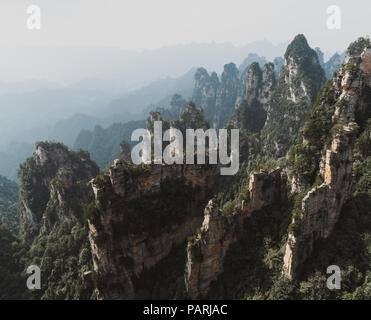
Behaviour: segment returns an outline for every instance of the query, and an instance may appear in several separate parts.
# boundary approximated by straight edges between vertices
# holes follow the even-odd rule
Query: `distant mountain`
[[[170,105],[171,97],[176,93],[181,95],[187,98],[191,97],[194,84],[194,77],[196,69],[192,68],[185,74],[177,78],[168,77],[154,82],[142,88],[129,93],[118,99],[116,99],[107,107],[107,113],[119,114],[125,112],[131,112],[136,113],[145,111],[143,118],[147,115],[149,109],[153,109],[154,106],[159,106],[167,109]]]
[[[4,94],[15,93],[24,93],[37,91],[43,89],[49,89],[56,88],[60,87],[60,84],[53,82],[45,80],[44,80],[30,79],[32,80],[27,80],[19,82],[14,82],[10,83],[4,82],[0,82],[0,95]]]
[[[257,62],[258,62],[260,67],[263,68],[267,61],[265,57],[262,57],[254,53],[250,53],[243,61],[239,67],[239,72],[241,73],[245,71],[252,63]]]
[[[73,146],[75,150],[81,149],[89,151],[92,160],[94,160],[98,165],[102,169],[113,162],[113,160],[120,158],[120,145],[122,141],[125,141],[132,145],[131,139],[131,135],[134,130],[138,128],[146,128],[145,120],[140,120],[138,121],[133,121],[125,123],[115,123],[107,128],[103,128],[100,126],[96,126],[92,131],[86,130],[82,130],[79,134]]]
[[[342,53],[335,53],[326,63],[324,60],[324,54],[318,46],[315,50],[316,51],[319,58],[320,63],[325,72],[328,79],[333,78],[333,73],[339,69],[344,62],[345,57],[346,53],[345,51]]]
[[[320,64],[318,54],[309,45],[304,35],[300,34],[289,44],[285,54],[285,63],[281,70],[279,79],[272,93],[267,115],[267,120],[262,131],[262,136],[265,147],[265,153],[270,156],[281,157],[285,155],[289,148],[295,141],[300,128],[303,125],[306,114],[314,102],[320,89],[326,80],[325,73]]]
[[[147,50],[140,52],[123,50],[119,48],[105,47],[26,47],[11,49],[2,52],[0,81],[10,81],[15,82],[21,79],[48,79],[68,85],[72,85],[76,88],[94,90],[98,89],[111,94],[119,94],[124,91],[134,90],[165,77],[178,77],[197,65],[222,73],[222,67],[226,62],[233,61],[239,65],[250,52],[263,56],[270,60],[283,55],[287,43],[275,45],[263,39],[238,47],[230,43],[193,43],[181,45],[174,45],[153,50]]]
[[[6,145],[0,145],[0,174],[14,181],[17,181],[17,171],[19,167],[19,164],[23,162],[33,151],[33,145],[25,143],[12,142]]]
[[[20,93],[12,93],[0,95],[0,111],[2,115],[0,119],[0,145],[11,141],[26,142],[32,143],[39,138],[37,129],[41,129],[46,127],[50,127],[59,120],[67,118],[77,113],[82,113],[90,115],[98,114],[108,104],[112,97],[107,95],[102,92],[92,91],[83,91],[70,88],[55,88],[51,89],[43,89],[32,92]]]
[[[204,110],[205,118],[213,128],[221,128],[226,124],[231,116],[241,103],[246,95],[246,83],[248,80],[249,67],[253,64],[263,69],[267,64],[265,58],[255,54],[249,54],[244,60],[238,69],[234,63],[225,64],[223,73],[219,77],[215,71],[210,73],[204,68],[199,68],[195,75],[195,82],[192,99],[197,106],[201,106]],[[279,73],[283,63],[283,59],[279,57],[274,59],[274,63],[271,63],[274,74]]]

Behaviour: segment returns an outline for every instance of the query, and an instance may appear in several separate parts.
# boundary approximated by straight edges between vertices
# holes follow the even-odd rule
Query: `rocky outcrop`
[[[173,247],[184,242],[196,229],[202,223],[202,209],[213,185],[214,177],[214,169],[206,165],[154,165],[132,166],[118,159],[109,169],[107,173],[93,180],[92,184],[96,198],[96,208],[92,216],[89,220],[90,240],[93,256],[94,267],[100,279],[98,287],[100,299],[131,299],[135,297],[135,288],[132,280],[140,276],[143,270],[151,268],[168,255]]]
[[[65,220],[81,209],[76,207],[76,200],[87,203],[93,199],[93,193],[87,186],[88,181],[97,175],[99,170],[95,163],[91,161],[88,153],[83,151],[75,152],[69,151],[67,147],[59,143],[54,143],[40,142],[35,145],[35,149],[34,156],[28,159],[21,165],[19,173],[20,185],[20,195],[19,200],[20,204],[21,226],[20,225],[21,233],[27,242],[31,242],[39,234],[40,230],[45,231],[56,222]]]
[[[220,82],[218,76],[214,71],[210,76],[206,69],[200,67],[195,74],[195,84],[192,99],[196,106],[201,106],[203,109],[206,115],[208,115],[207,120],[210,121],[213,119],[211,115],[215,112],[217,92],[220,86]]]
[[[272,63],[268,63],[264,65],[262,82],[262,86],[259,98],[259,100],[262,104],[265,110],[267,111],[269,102],[271,97],[271,95],[276,84],[275,67],[276,66]]]
[[[252,104],[256,99],[262,106],[265,110],[267,110],[269,99],[276,82],[274,72],[274,63],[268,63],[264,65],[264,69],[262,72],[257,62],[250,65],[250,67],[248,72],[246,84],[246,91],[244,99],[246,100],[248,105]]]
[[[195,75],[195,85],[192,99],[196,105],[203,108],[206,120],[210,123],[211,127],[220,128],[224,126],[234,112],[244,101],[250,104],[255,100],[263,104],[264,108],[266,109],[269,98],[275,83],[275,73],[279,67],[272,63],[266,63],[265,57],[260,57],[254,54],[250,54],[241,65],[239,69],[232,63],[225,65],[221,78],[214,72],[210,75],[205,68],[199,68]],[[259,64],[264,65],[264,71],[261,70]]]
[[[294,216],[284,258],[283,273],[290,278],[296,278],[300,271],[300,267],[312,252],[315,242],[321,238],[328,238],[332,232],[345,202],[351,193],[353,179],[352,175],[354,139],[357,133],[358,125],[355,120],[370,110],[371,106],[371,48],[366,48],[360,55],[348,54],[344,64],[332,82],[335,94],[334,99],[336,103],[332,119],[334,125],[331,131],[331,141],[325,146],[326,152],[320,172],[324,180],[323,184],[310,190],[305,196],[302,201],[300,210]]]
[[[276,84],[274,69],[274,63],[269,63],[265,64],[263,72],[260,68],[258,63],[252,63],[248,70],[243,98],[229,121],[228,125],[235,128],[244,129],[251,132],[259,132],[264,126],[267,116],[267,111],[271,94]]]
[[[305,115],[315,100],[320,89],[324,83],[326,78],[323,70],[321,66],[316,52],[310,48],[304,35],[298,35],[289,45],[285,54],[284,64],[280,72],[280,76],[271,96],[267,110],[267,120],[262,131],[262,138],[265,148],[265,152],[267,155],[275,158],[285,156],[289,148],[296,140],[298,133],[304,122]]]
[[[285,196],[285,181],[279,169],[268,173],[263,171],[251,175],[249,186],[249,199],[241,204],[241,211],[228,215],[223,215],[222,213],[212,200],[206,205],[204,220],[200,232],[195,235],[193,239],[188,242],[187,249],[187,258],[185,278],[187,293],[193,299],[203,297],[207,294],[212,282],[217,280],[219,276],[223,271],[224,258],[231,244],[238,241],[244,231],[243,225],[246,219],[254,213],[258,214],[259,210],[274,203],[279,203]]]
[[[209,122],[211,127],[216,128],[222,128],[227,122],[237,106],[240,104],[244,95],[244,88],[246,88],[246,75],[242,78],[235,64],[231,63],[225,65],[220,80],[214,71],[210,76],[204,68],[199,68],[195,75],[195,86],[192,99],[196,105],[202,107],[204,111],[205,119]]]
[[[212,123],[214,128],[219,128],[223,127],[230,117],[234,111],[237,98],[238,90],[240,83],[238,70],[235,64],[231,63],[224,66],[224,70],[221,76],[220,85],[217,91],[215,105],[215,114]]]

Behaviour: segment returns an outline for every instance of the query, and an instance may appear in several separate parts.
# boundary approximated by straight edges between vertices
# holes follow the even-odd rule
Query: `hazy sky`
[[[371,29],[371,2],[367,0],[305,0],[253,0],[114,0],[1,0],[0,39],[2,47],[29,46],[60,46],[93,45],[116,46],[131,50],[152,49],[174,44],[196,42],[231,42],[237,45],[242,45],[257,40],[267,39],[275,44],[289,40],[298,33],[305,33],[313,46],[321,46],[324,50],[333,52],[342,49],[358,36],[367,34]],[[26,7],[31,4],[38,4],[42,11],[42,28],[38,31],[26,30]],[[334,31],[326,29],[326,8],[334,3],[342,8],[342,29]]]
[[[71,52],[71,48],[94,47],[118,48],[133,51],[150,50],[172,45],[196,43],[231,43],[237,46],[242,46],[258,40],[267,40],[274,44],[286,43],[299,33],[304,33],[312,47],[318,46],[325,52],[343,51],[354,39],[371,33],[371,2],[367,0],[232,0],[0,0],[0,81],[17,81],[22,79],[39,78],[60,81],[76,81],[85,77],[100,76],[112,65],[111,69],[117,69],[116,58],[101,54],[100,60],[93,60],[95,52],[89,51],[80,56],[72,54],[72,61],[63,56]],[[326,10],[329,5],[338,5],[342,11],[342,24],[340,30],[329,30],[326,25],[327,15]],[[33,3],[41,8],[41,30],[29,30],[26,26],[28,16],[26,10]],[[92,69],[97,69],[93,75],[88,71]],[[180,63],[188,58],[182,56]],[[70,51],[62,49],[68,47]]]

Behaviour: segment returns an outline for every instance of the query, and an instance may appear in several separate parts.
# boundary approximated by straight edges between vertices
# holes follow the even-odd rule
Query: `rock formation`
[[[90,239],[95,269],[99,276],[99,298],[106,299],[129,299],[135,297],[135,290],[132,278],[139,277],[144,269],[150,269],[169,254],[173,246],[183,243],[202,222],[202,209],[213,185],[214,168],[206,165],[150,165],[135,167],[117,159],[107,173],[94,179],[92,183],[96,199],[96,209],[89,221]]]
[[[264,65],[264,71],[261,70],[258,63],[252,63],[248,69],[243,98],[229,121],[228,125],[235,128],[244,129],[251,132],[259,132],[263,127],[266,121],[267,114],[270,98],[276,83],[274,72],[274,67],[273,63],[268,63]]]
[[[290,278],[296,278],[303,263],[311,254],[316,240],[328,237],[332,232],[344,204],[351,192],[353,179],[352,175],[354,139],[357,133],[358,126],[356,118],[361,119],[371,108],[371,48],[365,48],[360,55],[348,52],[344,65],[337,73],[331,84],[333,88],[335,105],[332,120],[333,126],[331,132],[331,140],[323,147],[326,151],[322,163],[320,173],[324,182],[319,186],[314,188],[307,193],[302,201],[300,210],[293,216],[293,222],[286,249],[284,260],[283,273]],[[323,108],[328,107],[323,104]]]
[[[267,110],[267,105],[272,91],[275,85],[274,64],[270,63],[265,64],[263,72],[261,70],[258,63],[252,63],[248,71],[246,85],[246,90],[244,98],[250,106],[253,102],[255,100],[259,101],[265,110]]]
[[[304,35],[298,35],[289,45],[285,54],[284,64],[280,72],[280,76],[276,86],[271,94],[271,98],[269,102],[267,120],[262,132],[262,138],[266,150],[266,154],[272,157],[281,157],[285,155],[289,148],[295,141],[300,128],[304,122],[305,115],[313,103],[320,89],[325,81],[325,75],[320,63],[316,52],[310,48]]]
[[[29,243],[37,236],[41,228],[44,232],[57,221],[62,221],[70,217],[75,213],[80,215],[80,207],[75,205],[77,200],[80,203],[87,203],[91,201],[93,197],[91,189],[87,187],[88,181],[97,175],[99,170],[95,163],[91,161],[87,152],[82,151],[76,152],[70,151],[64,145],[57,143],[48,143],[44,142],[35,144],[35,149],[34,156],[21,165],[19,173],[20,185],[20,196],[21,234]]]
[[[193,239],[188,242],[187,249],[187,258],[185,279],[187,292],[192,299],[196,299],[206,295],[210,287],[211,282],[217,280],[219,276],[223,271],[224,258],[231,244],[237,241],[243,232],[244,220],[263,208],[274,203],[278,203],[285,198],[285,181],[281,174],[280,170],[277,169],[268,173],[264,171],[250,175],[249,192],[249,200],[241,204],[241,211],[228,215],[224,215],[211,199],[206,207],[204,219],[200,232],[195,235]]]

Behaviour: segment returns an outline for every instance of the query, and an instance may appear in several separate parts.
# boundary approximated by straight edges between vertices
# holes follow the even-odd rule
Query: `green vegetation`
[[[75,219],[71,219],[56,225],[49,234],[42,234],[35,239],[27,256],[27,266],[32,264],[40,266],[43,277],[42,280],[42,290],[35,292],[35,298],[40,299],[90,299],[93,293],[95,277],[94,273],[83,274],[92,270],[92,262],[86,222],[82,224]]]
[[[352,55],[360,55],[363,51],[366,48],[370,48],[371,46],[371,42],[369,38],[359,37],[355,42],[351,43],[347,50],[347,54]]]
[[[98,195],[98,199],[104,208],[109,198],[110,204],[118,214],[124,214],[124,224],[117,224],[112,226],[115,235],[119,239],[122,234],[138,234],[150,232],[153,237],[162,233],[164,228],[182,224],[189,214],[196,214],[197,210],[202,210],[205,203],[198,201],[199,188],[186,183],[184,179],[169,179],[162,182],[159,191],[143,195],[139,198],[130,200],[124,200],[117,198],[105,187],[103,187],[106,193]],[[195,199],[196,205],[193,206],[189,199]],[[121,208],[125,208],[125,213],[123,213]]]
[[[32,223],[23,217],[20,239],[16,237],[18,230],[18,186],[7,179],[0,177],[0,289],[0,299],[91,299],[99,277],[93,271],[88,232],[88,218],[97,229],[96,245],[106,244],[107,239],[120,243],[124,236],[148,235],[154,238],[185,222],[187,218],[201,215],[205,206],[205,200],[214,196],[214,202],[225,216],[241,213],[242,203],[250,200],[249,186],[249,173],[263,169],[267,171],[287,165],[294,174],[305,180],[307,190],[299,195],[292,195],[247,217],[243,225],[239,225],[241,237],[227,252],[222,273],[205,298],[216,299],[371,299],[371,122],[369,115],[371,92],[363,92],[364,110],[356,115],[357,128],[355,146],[352,194],[345,204],[333,232],[328,238],[317,241],[312,255],[305,263],[298,279],[294,282],[282,277],[282,267],[288,233],[298,234],[302,225],[301,207],[303,198],[309,190],[323,182],[319,172],[320,161],[333,135],[341,134],[344,127],[336,122],[335,107],[349,103],[338,98],[331,79],[319,90],[324,81],[324,73],[318,63],[317,53],[310,48],[304,36],[299,34],[288,47],[285,58],[296,67],[295,73],[283,66],[278,83],[272,93],[268,111],[269,118],[258,100],[244,101],[234,110],[238,73],[234,64],[226,65],[220,84],[216,73],[210,77],[208,85],[217,87],[221,105],[216,111],[216,101],[210,101],[209,109],[197,108],[193,102],[186,103],[179,95],[173,97],[171,109],[153,111],[146,125],[151,130],[153,120],[163,116],[168,125],[180,129],[185,137],[185,129],[210,128],[204,117],[219,127],[229,119],[226,129],[240,128],[240,170],[236,175],[227,177],[217,176],[216,189],[206,196],[202,194],[200,188],[186,182],[184,178],[164,180],[157,190],[143,195],[138,186],[146,183],[150,167],[143,165],[135,166],[129,163],[130,135],[135,128],[145,128],[145,121],[117,124],[105,129],[97,127],[92,131],[81,131],[74,147],[89,150],[102,169],[119,157],[126,184],[138,197],[123,197],[114,192],[106,171],[100,171],[85,151],[70,151],[63,144],[47,142],[37,143],[45,151],[47,160],[41,165],[34,157],[28,158],[19,170],[19,188],[20,206],[26,206],[32,213],[36,223],[30,231]],[[136,299],[186,299],[184,282],[185,244],[173,247],[169,255],[152,268],[133,280]],[[25,269],[32,264],[40,266],[42,273],[42,290],[30,293],[25,289],[26,276]],[[332,292],[326,288],[326,267],[337,264],[342,270],[342,290]],[[361,38],[349,46],[348,53],[358,55],[371,44],[369,39]],[[111,234],[102,232],[101,210],[108,209],[113,221],[108,227]],[[358,70],[360,60],[355,58],[344,68],[352,73]],[[96,175],[94,182],[99,189],[96,204],[88,181]],[[130,266],[130,258],[117,257],[126,266]],[[198,70],[197,77],[207,77],[203,70]],[[260,68],[256,62],[251,68]],[[231,109],[235,113],[229,120]]]
[[[178,129],[182,132],[184,138],[186,135],[186,129],[202,129],[206,130],[210,125],[205,121],[202,108],[196,108],[195,104],[191,100],[187,105],[186,109],[180,115],[179,119],[175,119],[171,122],[170,126]]]
[[[18,203],[17,205],[18,197],[18,188],[17,184],[9,180],[4,177],[0,176],[0,224],[5,224],[10,231],[17,235],[19,231],[19,224]]]
[[[260,102],[255,98],[250,104],[244,99],[238,108],[237,108],[232,116],[227,128],[231,128],[233,127],[246,130],[252,133],[260,132],[264,126],[267,116],[267,114]]]
[[[342,272],[342,290],[332,292],[325,295],[321,291],[314,288],[308,292],[308,288],[302,292],[304,298],[313,299],[331,298],[336,299],[371,299],[371,218],[370,214],[371,198],[371,156],[368,154],[356,167],[355,171],[356,177],[356,183],[353,194],[344,207],[340,216],[339,220],[330,237],[317,243],[315,247],[314,253],[305,265],[303,273],[303,279],[307,279],[301,283],[301,287],[308,287],[308,282],[313,284],[317,273],[325,274],[327,266],[335,264],[339,266]]]
[[[23,211],[31,209],[34,221],[30,221],[28,215],[22,215],[21,229],[22,242],[15,238],[13,240],[2,226],[1,232],[6,240],[10,238],[12,242],[11,246],[4,244],[5,254],[13,257],[13,264],[19,264],[12,269],[13,276],[18,278],[13,285],[18,287],[18,291],[11,294],[21,298],[26,295],[36,299],[89,299],[93,293],[95,276],[92,272],[92,264],[88,234],[87,219],[91,212],[91,202],[93,198],[93,192],[87,182],[99,172],[97,165],[91,161],[87,152],[83,151],[69,151],[67,147],[60,143],[44,142],[38,142],[37,146],[43,155],[41,160],[35,155],[22,164],[19,170],[20,189],[19,194]],[[39,265],[42,273],[42,289],[31,293],[27,292],[25,286],[26,268],[31,265]],[[23,239],[28,242],[29,246],[23,243]],[[33,222],[38,223],[34,227]]]
[[[305,179],[308,184],[313,184],[319,169],[319,164],[322,153],[327,143],[329,142],[331,137],[330,132],[333,127],[333,122],[332,117],[335,110],[335,104],[336,98],[333,86],[333,80],[329,80],[322,88],[315,103],[306,116],[306,120],[300,136],[296,144],[290,148],[288,163],[292,168],[295,174],[299,175]]]
[[[268,156],[277,158],[285,156],[290,146],[294,144],[300,129],[304,125],[305,116],[315,100],[326,78],[323,70],[319,63],[317,53],[309,47],[308,43],[303,35],[298,35],[289,45],[284,58],[291,64],[291,68],[295,68],[295,71],[290,71],[288,66],[283,66],[276,86],[272,93],[270,103],[270,110],[268,115],[268,119],[262,132],[262,139],[265,145],[265,152]],[[290,78],[290,82],[286,81]]]
[[[1,250],[0,259],[0,300],[17,299],[26,299],[31,297],[26,292],[26,273],[24,272],[25,260],[27,253],[27,246],[18,239],[7,229],[5,225],[0,224],[0,246]]]
[[[184,268],[186,261],[186,254],[184,249],[187,243],[185,243],[173,248],[169,254],[169,256],[165,258],[154,267],[143,272],[140,277],[134,280],[134,285],[136,293],[135,299],[154,299],[158,300],[185,299],[186,295],[184,277]]]
[[[290,210],[291,204],[288,202],[265,208],[254,215],[254,217],[246,220],[244,226],[243,238],[237,243],[233,244],[227,253],[224,265],[224,272],[212,286],[209,294],[207,298],[214,299],[222,299],[226,297],[230,299],[276,299],[280,298],[275,291],[281,291],[276,287],[280,281],[280,276],[287,237],[286,231],[290,220]],[[286,286],[285,284],[281,284],[281,289],[288,290],[290,286]]]

